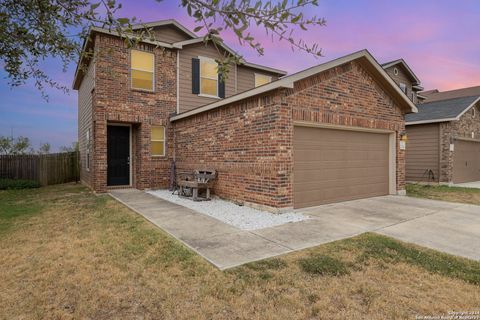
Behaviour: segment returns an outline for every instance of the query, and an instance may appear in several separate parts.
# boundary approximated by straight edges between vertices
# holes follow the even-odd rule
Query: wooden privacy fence
[[[42,185],[50,185],[70,182],[75,181],[79,181],[80,168],[79,167],[79,152],[67,152],[65,153],[60,153],[41,155],[0,155],[0,179],[24,179],[37,181]]]

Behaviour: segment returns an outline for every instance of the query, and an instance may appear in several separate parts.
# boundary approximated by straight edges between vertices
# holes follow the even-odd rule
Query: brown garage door
[[[453,178],[453,183],[459,183],[475,181],[480,181],[480,142],[467,141],[461,140],[456,140],[455,143],[454,155]]]
[[[365,132],[305,127],[297,126],[294,130],[294,208],[300,208],[335,202],[384,195],[389,193],[389,135]]]

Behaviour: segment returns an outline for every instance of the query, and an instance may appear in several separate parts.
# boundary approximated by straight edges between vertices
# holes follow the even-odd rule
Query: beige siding
[[[254,88],[255,84],[255,73],[267,75],[272,77],[272,81],[274,81],[278,79],[277,75],[264,71],[257,70],[243,66],[238,66],[237,69],[238,74],[237,79],[237,89],[238,93]]]
[[[94,62],[91,62],[80,86],[78,92],[78,138],[80,154],[81,168],[81,179],[85,184],[91,185],[90,172],[92,171],[92,167],[90,164],[90,171],[87,171],[86,166],[86,152],[87,146],[86,133],[90,128],[90,138],[93,143],[93,137],[92,120],[93,92],[95,84],[94,77],[95,76],[94,71],[95,69]],[[92,146],[90,149],[92,153]],[[89,161],[92,165],[92,161]],[[90,159],[92,159],[91,154]]]
[[[407,126],[407,135],[408,139],[406,153],[406,181],[430,181],[439,182],[439,157],[440,139],[439,124],[426,124],[424,125],[415,125]],[[433,173],[434,179],[429,178],[428,173],[430,169]]]
[[[155,34],[156,40],[164,42],[171,43],[187,40],[191,38],[183,32],[172,26],[159,26],[161,27],[156,27],[152,30]]]
[[[400,83],[404,83],[407,87],[407,95],[411,101],[412,99],[412,89],[413,83],[410,77],[407,73],[403,66],[399,65],[395,65],[385,70],[398,86]],[[395,75],[394,71],[395,67],[398,71],[398,75]],[[415,103],[418,101],[412,101]]]
[[[179,85],[179,102],[180,112],[184,112],[203,105],[217,101],[218,99],[200,96],[192,93],[192,58],[197,58],[200,56],[216,59],[220,58],[218,51],[210,45],[206,46],[202,43],[185,46],[183,50],[179,51],[180,56]],[[232,65],[227,79],[225,85],[225,96],[227,97],[236,93],[235,87],[236,69],[234,65]]]

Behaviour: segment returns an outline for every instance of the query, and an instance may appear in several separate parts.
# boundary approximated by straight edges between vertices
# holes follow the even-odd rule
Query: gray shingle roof
[[[438,122],[444,119],[446,120],[458,117],[464,111],[474,103],[480,96],[476,95],[478,96],[463,97],[445,100],[429,102],[417,105],[418,113],[413,113],[407,114],[405,118],[407,123],[412,122],[425,121]]]

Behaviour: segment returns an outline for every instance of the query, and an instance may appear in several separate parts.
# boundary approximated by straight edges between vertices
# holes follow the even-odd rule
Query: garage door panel
[[[294,136],[294,206],[298,208],[322,204],[388,194],[389,190],[389,134],[379,134],[366,132],[300,127],[295,127]]]
[[[370,178],[372,179],[377,178],[388,179],[388,172],[385,172],[381,169],[385,166],[377,166],[358,168],[341,168],[341,164],[337,163],[334,167],[325,166],[325,168],[313,170],[295,170],[295,176],[296,184],[315,183],[320,183],[324,181],[336,180],[340,179],[346,183],[352,180],[358,179],[361,181]]]
[[[476,181],[480,181],[480,142],[460,140],[456,140],[455,143],[454,155],[453,172],[453,183],[460,183]]]
[[[353,188],[361,188],[374,187],[378,185],[383,191],[386,184],[388,189],[388,183],[384,182],[387,177],[383,176],[378,176],[374,177],[369,177],[368,183],[365,182],[365,178],[354,178],[343,180],[338,179],[324,180],[320,182],[306,182],[297,184],[293,184],[297,191],[324,190],[333,189],[337,188],[341,188],[342,193],[344,191],[348,192],[349,190],[353,190]],[[366,191],[368,194],[369,190]]]

